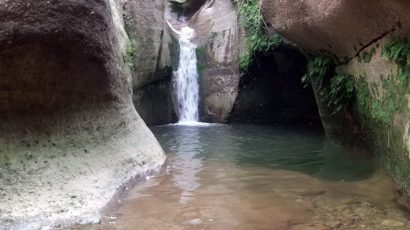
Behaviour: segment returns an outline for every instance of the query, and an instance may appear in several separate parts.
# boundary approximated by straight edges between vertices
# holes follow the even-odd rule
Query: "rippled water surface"
[[[127,195],[117,201],[118,207],[107,210],[101,224],[93,226],[86,226],[85,229],[227,229],[399,229],[410,229],[406,213],[398,207],[397,200],[404,199],[398,196],[395,184],[380,167],[373,158],[361,152],[344,150],[328,142],[319,131],[274,127],[216,125],[195,127],[189,126],[170,126],[154,127],[153,131],[167,153],[168,161],[164,171],[128,191]]]

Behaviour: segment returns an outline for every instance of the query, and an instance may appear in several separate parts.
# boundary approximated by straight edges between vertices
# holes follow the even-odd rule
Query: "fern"
[[[331,79],[330,86],[327,92],[326,99],[328,108],[332,109],[333,113],[339,112],[345,109],[350,105],[354,98],[355,94],[355,87],[353,77],[347,74],[337,74]]]
[[[324,56],[318,56],[309,62],[308,66],[308,70],[306,74],[302,77],[302,81],[305,85],[305,87],[309,85],[313,85],[320,97],[323,102],[331,112],[333,114],[337,113],[345,109],[350,106],[354,98],[355,94],[355,88],[353,78],[352,76],[345,74],[339,74],[333,75],[334,69],[334,64],[332,60],[328,57]]]
[[[241,58],[240,63],[240,67],[241,71],[245,72],[249,68],[252,63],[253,58],[252,57],[258,53],[264,53],[269,51],[279,46],[283,43],[283,38],[276,34],[272,35],[267,35],[265,32],[266,24],[264,20],[263,16],[261,12],[261,6],[258,0],[233,0],[236,4],[242,19],[245,29],[248,34],[246,41],[247,51],[248,49],[248,54]]]
[[[325,56],[318,56],[311,60],[308,64],[308,68],[307,72],[302,78],[302,83],[304,83],[306,88],[310,84],[314,81],[313,80],[316,82],[315,87],[316,87],[321,90],[323,89],[323,82],[326,76],[329,74],[333,67],[333,63],[331,59]]]
[[[398,68],[398,76],[399,80],[403,82],[404,81],[410,78],[410,71],[408,67],[409,67],[410,63],[410,41],[406,38],[403,39],[395,40],[386,43],[382,50],[382,55],[386,60],[393,61],[397,64]]]

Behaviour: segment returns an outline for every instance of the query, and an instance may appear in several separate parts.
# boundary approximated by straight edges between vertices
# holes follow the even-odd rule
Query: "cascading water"
[[[194,33],[194,30],[188,27],[184,27],[181,29],[179,41],[180,47],[180,56],[178,70],[174,74],[174,85],[176,92],[178,106],[179,122],[182,123],[197,122],[199,118],[198,117],[198,107],[199,93],[198,76],[197,67],[196,46],[192,43],[191,39]]]

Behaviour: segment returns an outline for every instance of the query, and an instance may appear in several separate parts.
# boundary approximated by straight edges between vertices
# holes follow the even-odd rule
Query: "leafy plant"
[[[325,56],[318,56],[314,58],[308,63],[308,68],[307,72],[302,78],[302,83],[304,83],[306,87],[314,82],[316,88],[322,90],[323,88],[323,83],[326,76],[330,74],[330,73],[333,68],[333,61],[329,58]]]
[[[252,57],[248,54],[246,54],[241,57],[240,58],[239,63],[239,67],[241,72],[246,72],[249,67],[250,66],[252,62]]]
[[[272,35],[265,34],[265,28],[267,27],[261,12],[261,6],[258,0],[233,0],[236,4],[245,28],[248,34],[246,41],[248,53],[241,58],[240,63],[240,68],[243,72],[247,70],[252,63],[253,56],[258,53],[263,53],[273,49],[279,46],[283,43],[283,38],[276,34]]]
[[[353,100],[355,95],[355,87],[353,77],[347,74],[337,74],[331,79],[330,86],[327,92],[326,99],[328,108],[332,108],[334,113],[340,112],[349,106]]]
[[[327,106],[330,111],[334,114],[343,110],[350,106],[354,98],[355,94],[355,89],[353,77],[347,74],[338,74],[334,75],[334,64],[332,60],[328,57],[324,56],[318,56],[311,60],[308,65],[308,70],[306,74],[302,77],[302,82],[305,86],[312,85],[319,94],[322,101]]]
[[[410,65],[410,41],[406,38],[402,38],[404,39],[393,40],[386,43],[382,50],[382,56],[387,60],[393,61],[397,64],[398,68],[398,72],[397,75],[400,81],[405,81],[405,80],[410,78],[410,69],[408,68]]]

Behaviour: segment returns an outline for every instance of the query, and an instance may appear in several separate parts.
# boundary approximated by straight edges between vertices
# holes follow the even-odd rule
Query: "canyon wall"
[[[198,46],[197,50],[199,79],[201,90],[200,113],[202,121],[213,122],[226,122],[238,94],[239,76],[239,51],[240,27],[238,21],[238,14],[231,0],[218,0],[216,1],[208,1],[206,5],[190,20],[190,24],[199,34],[196,42]]]
[[[275,0],[262,0],[262,7],[263,14],[267,21],[270,30],[276,32],[297,45],[309,56],[324,55],[331,57],[336,64],[336,72],[348,74],[354,78],[357,97],[353,105],[352,114],[359,125],[350,127],[358,130],[344,130],[353,133],[361,133],[364,141],[382,161],[386,168],[403,187],[410,191],[410,141],[410,124],[410,96],[408,72],[403,77],[402,73],[408,71],[408,66],[401,66],[397,63],[382,57],[382,51],[387,43],[410,36],[410,2],[405,0],[378,1],[368,0],[359,1],[351,0],[330,1],[324,0],[292,1]],[[325,128],[330,129],[334,128],[336,117],[325,118]],[[322,115],[330,116],[325,111],[324,106],[319,103]]]
[[[38,229],[50,226],[64,226],[71,223],[82,223],[99,222],[100,211],[111,199],[120,187],[136,176],[145,174],[160,167],[166,158],[163,151],[132,105],[132,79],[127,64],[129,41],[123,27],[121,3],[113,0],[69,0],[39,1],[16,0],[0,2],[0,170],[0,228],[21,228]]]
[[[145,122],[150,125],[172,123],[177,121],[177,117],[173,107],[172,99],[171,84],[172,71],[171,66],[171,52],[173,49],[173,41],[170,36],[164,17],[167,1],[165,0],[156,0],[152,1],[144,0],[130,0],[124,2],[124,10],[123,17],[126,31],[130,39],[132,45],[127,48],[127,52],[132,56],[127,60],[130,67],[133,81],[133,101],[136,108]],[[172,57],[174,59],[179,57]]]

